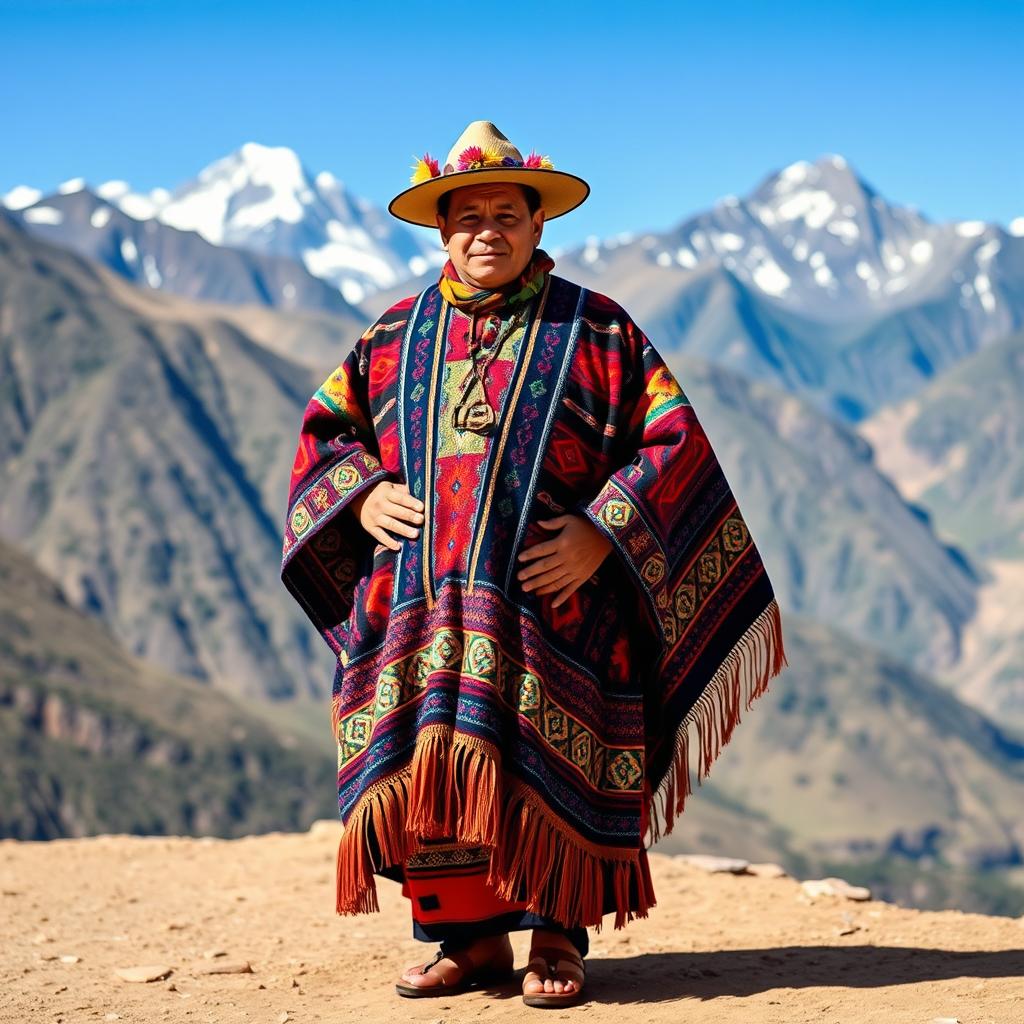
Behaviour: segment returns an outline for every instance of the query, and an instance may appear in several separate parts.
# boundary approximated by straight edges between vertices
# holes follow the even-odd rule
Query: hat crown
[[[523,155],[492,122],[485,120],[475,120],[467,126],[449,151],[443,172],[450,173],[456,169],[460,154],[468,147],[477,146],[484,150],[495,151],[501,158],[510,157],[522,163]]]

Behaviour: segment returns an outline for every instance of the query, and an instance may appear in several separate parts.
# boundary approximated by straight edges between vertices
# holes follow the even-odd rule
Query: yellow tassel
[[[429,179],[433,176],[430,168],[426,161],[421,158],[417,158],[413,166],[414,172],[409,180],[413,184],[417,184],[422,181]]]

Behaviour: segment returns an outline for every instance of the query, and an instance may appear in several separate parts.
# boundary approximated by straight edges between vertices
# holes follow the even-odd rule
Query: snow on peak
[[[984,233],[988,226],[986,221],[976,220],[957,222],[955,225],[955,231],[960,237],[969,238],[976,237]]]
[[[815,166],[805,160],[799,160],[782,169],[776,176],[777,182],[775,188],[776,192],[790,191],[796,187],[814,179]]]
[[[42,198],[41,190],[24,185],[18,185],[7,192],[2,198],[3,205],[9,210],[20,210],[32,205]]]
[[[342,184],[330,171],[324,170],[318,173],[314,180],[317,187],[322,190],[342,189]]]
[[[114,202],[126,195],[130,192],[130,187],[127,181],[116,179],[105,182],[97,187],[96,194],[107,201]]]
[[[286,146],[272,147],[249,141],[236,151],[209,164],[200,171],[196,178],[174,191],[166,202],[159,204],[159,219],[175,228],[197,232],[214,244],[225,244],[242,233],[268,229],[274,222],[297,224],[302,220],[305,208],[315,197],[297,154]]]

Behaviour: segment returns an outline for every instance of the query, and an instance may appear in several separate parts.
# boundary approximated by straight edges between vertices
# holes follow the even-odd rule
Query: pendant
[[[455,406],[453,412],[453,424],[456,429],[473,431],[479,434],[488,434],[493,432],[496,424],[496,417],[494,409],[488,403],[479,401],[469,404],[460,404]]]

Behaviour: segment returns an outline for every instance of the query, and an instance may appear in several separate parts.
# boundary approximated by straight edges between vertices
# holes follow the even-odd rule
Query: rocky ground
[[[447,998],[409,1000],[395,995],[393,981],[402,968],[428,958],[436,948],[413,940],[408,905],[396,883],[380,880],[380,914],[338,918],[333,909],[334,855],[339,826],[320,822],[307,834],[273,834],[236,840],[110,836],[43,843],[0,841],[0,1019],[4,1022],[297,1022],[443,1022],[581,1018],[596,1022],[645,1021],[768,1024],[960,1021],[964,1024],[1018,1024],[1024,1020],[1024,920],[949,912],[923,912],[832,893],[788,877],[710,869],[730,866],[650,853],[658,904],[649,917],[614,932],[610,915],[600,935],[592,929],[585,1003],[547,1016],[522,1004],[517,983]],[[525,966],[529,932],[513,933],[518,968]],[[126,981],[138,967],[149,981]]]

